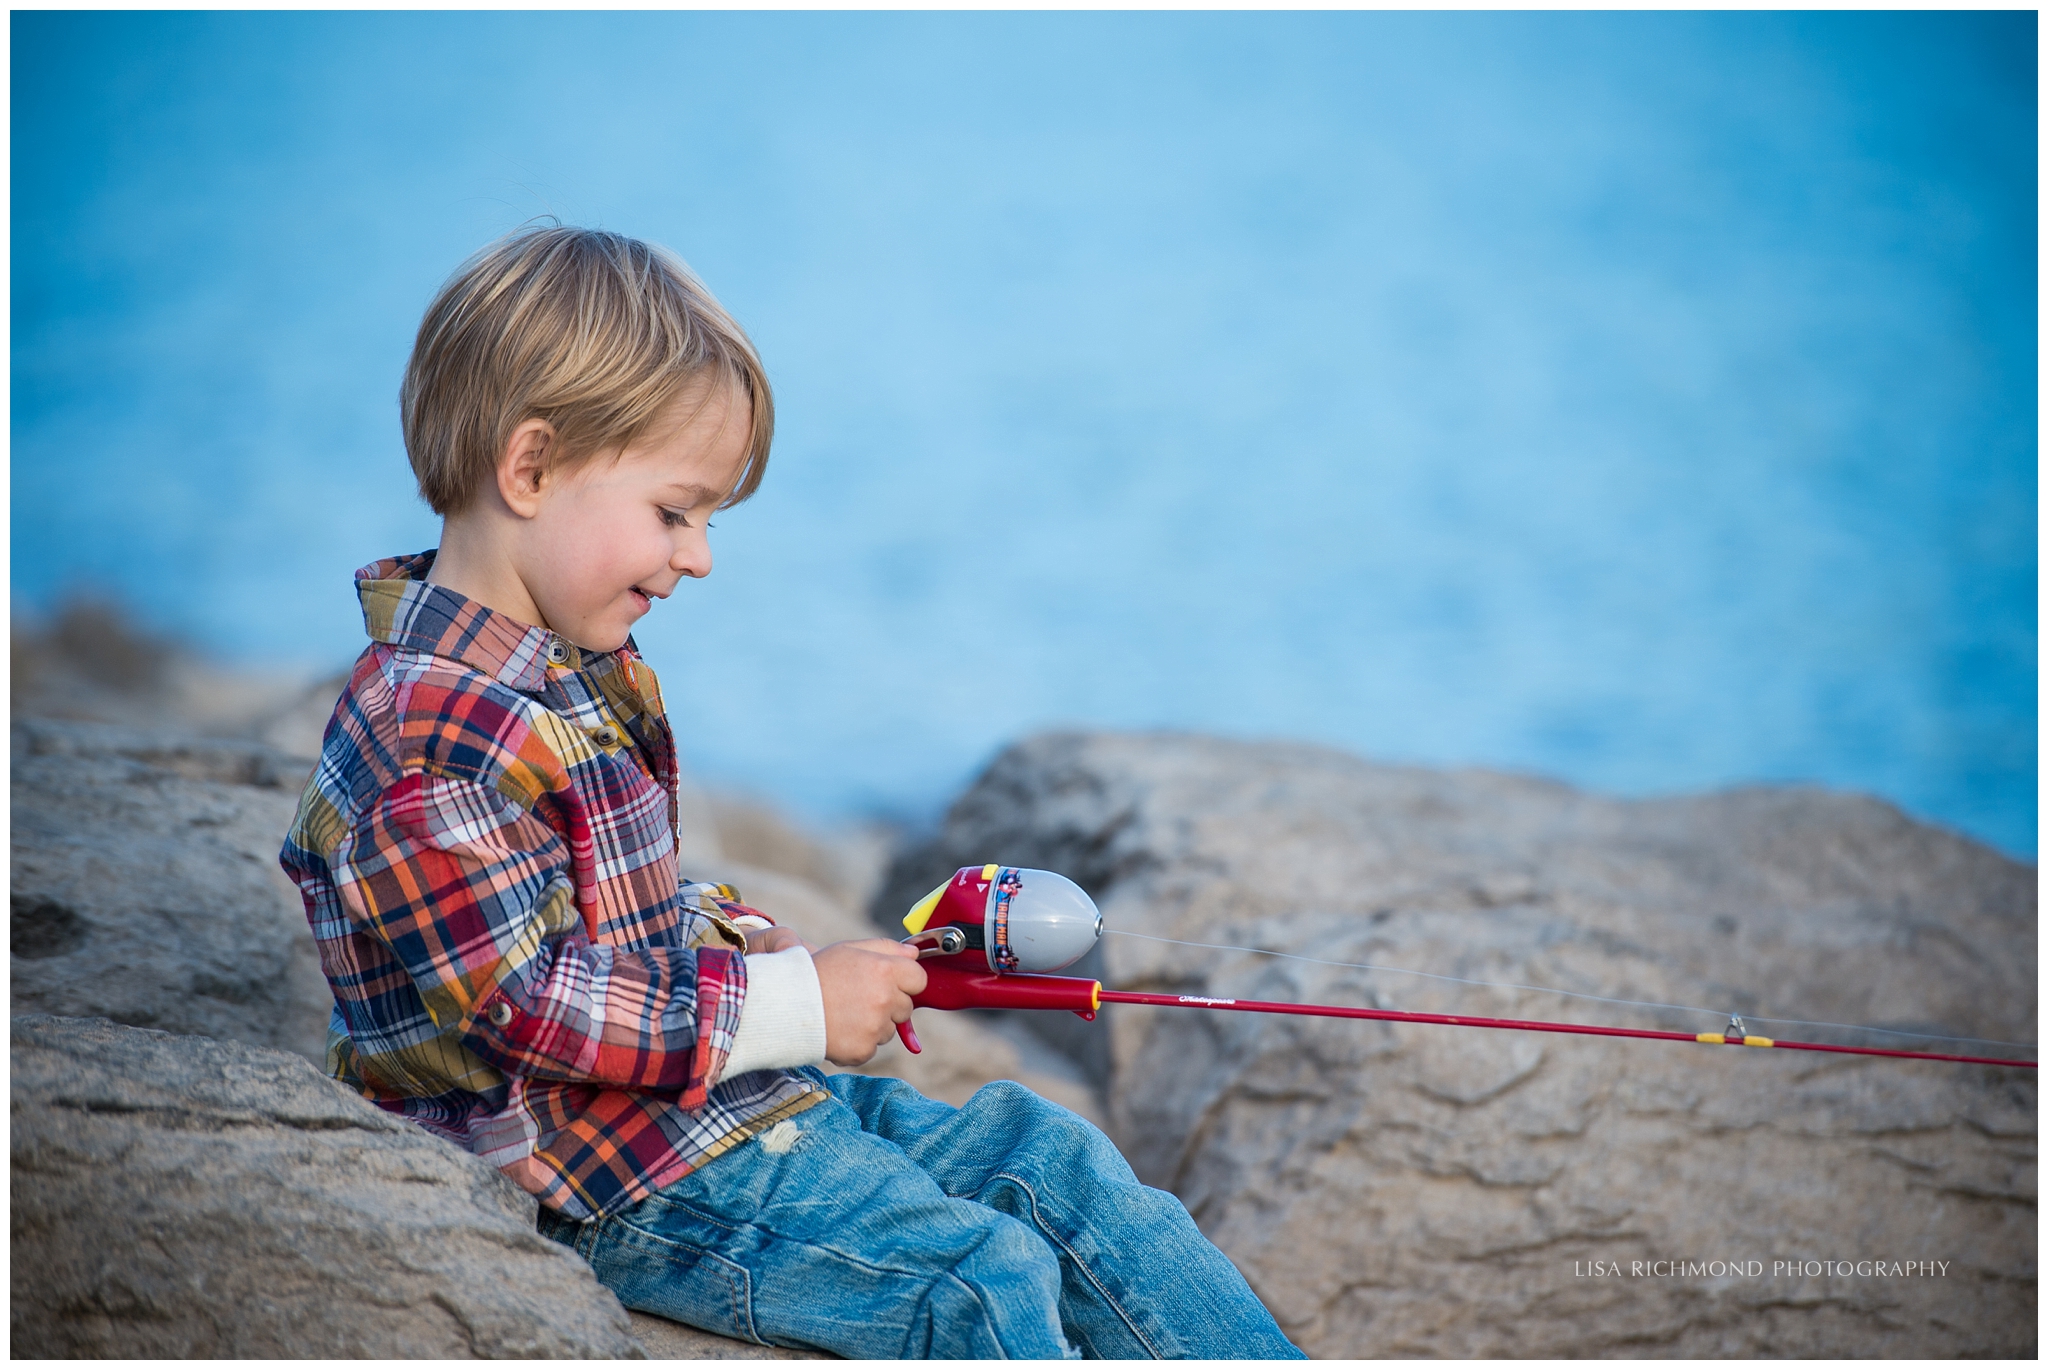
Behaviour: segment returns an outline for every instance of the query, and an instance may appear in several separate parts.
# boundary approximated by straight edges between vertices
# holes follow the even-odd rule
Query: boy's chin
[[[572,642],[582,651],[588,653],[605,653],[615,651],[624,646],[630,636],[632,626],[606,627],[591,625],[578,632],[561,632],[562,636]]]

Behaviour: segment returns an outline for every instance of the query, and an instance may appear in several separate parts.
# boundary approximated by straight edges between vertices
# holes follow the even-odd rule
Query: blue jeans
[[[852,1358],[1300,1358],[1235,1268],[1199,1231],[1176,1197],[1140,1184],[1108,1138],[1085,1120],[1009,1081],[987,1084],[961,1109],[930,1100],[894,1079],[815,1073],[833,1096],[789,1120],[801,1136],[779,1155],[755,1138],[617,1215],[582,1226],[542,1209],[540,1230],[575,1249],[627,1306],[749,1342],[827,1350]]]

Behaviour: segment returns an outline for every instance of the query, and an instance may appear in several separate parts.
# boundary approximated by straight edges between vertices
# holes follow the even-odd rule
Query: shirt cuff
[[[747,987],[740,1018],[720,1080],[757,1070],[821,1064],[825,1059],[826,1033],[821,990],[809,951],[799,946],[778,952],[746,956]]]

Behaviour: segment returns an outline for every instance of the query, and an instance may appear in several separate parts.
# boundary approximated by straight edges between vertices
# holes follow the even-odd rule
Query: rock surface
[[[1049,1013],[1032,1024],[1085,1043],[1111,1102],[1111,1130],[1143,1178],[1176,1192],[1312,1356],[2033,1356],[2036,1347],[2035,1078],[2022,1070],[1411,1025],[1117,1005],[1094,1026]],[[1763,1020],[1796,1018],[2031,1043],[2036,1015],[2035,871],[1871,799],[1806,788],[1622,803],[1521,776],[1380,767],[1328,749],[1186,736],[1053,734],[1012,747],[954,805],[938,838],[899,859],[873,907],[879,921],[964,864],[992,861],[1062,870],[1092,890],[1107,917],[1100,975],[1111,988],[1715,1031],[1720,1017],[1141,940],[1131,933],[1750,1015],[1750,1031],[1784,1038],[1943,1049],[1940,1044]],[[1933,1276],[1808,1271],[1825,1262],[1948,1262]],[[1635,1275],[1633,1262],[1739,1262],[1738,1268]]]
[[[20,1358],[639,1357],[624,1310],[577,1256],[534,1231],[535,1202],[485,1163],[354,1097],[293,1055],[209,1039],[36,1014],[12,1021],[11,1353]]]
[[[331,1003],[297,891],[275,861],[312,760],[292,757],[258,742],[17,716],[12,726],[11,954],[12,1009],[115,1021],[284,1049],[321,1061]]]

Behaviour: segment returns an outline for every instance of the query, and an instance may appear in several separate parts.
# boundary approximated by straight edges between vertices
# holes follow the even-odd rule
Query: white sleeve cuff
[[[735,925],[743,928],[764,929],[777,926],[763,914],[751,913],[732,919]]]
[[[826,1034],[821,990],[809,951],[799,946],[776,952],[746,956],[747,985],[741,1016],[721,1079],[729,1079],[754,1070],[821,1064],[825,1060]]]

